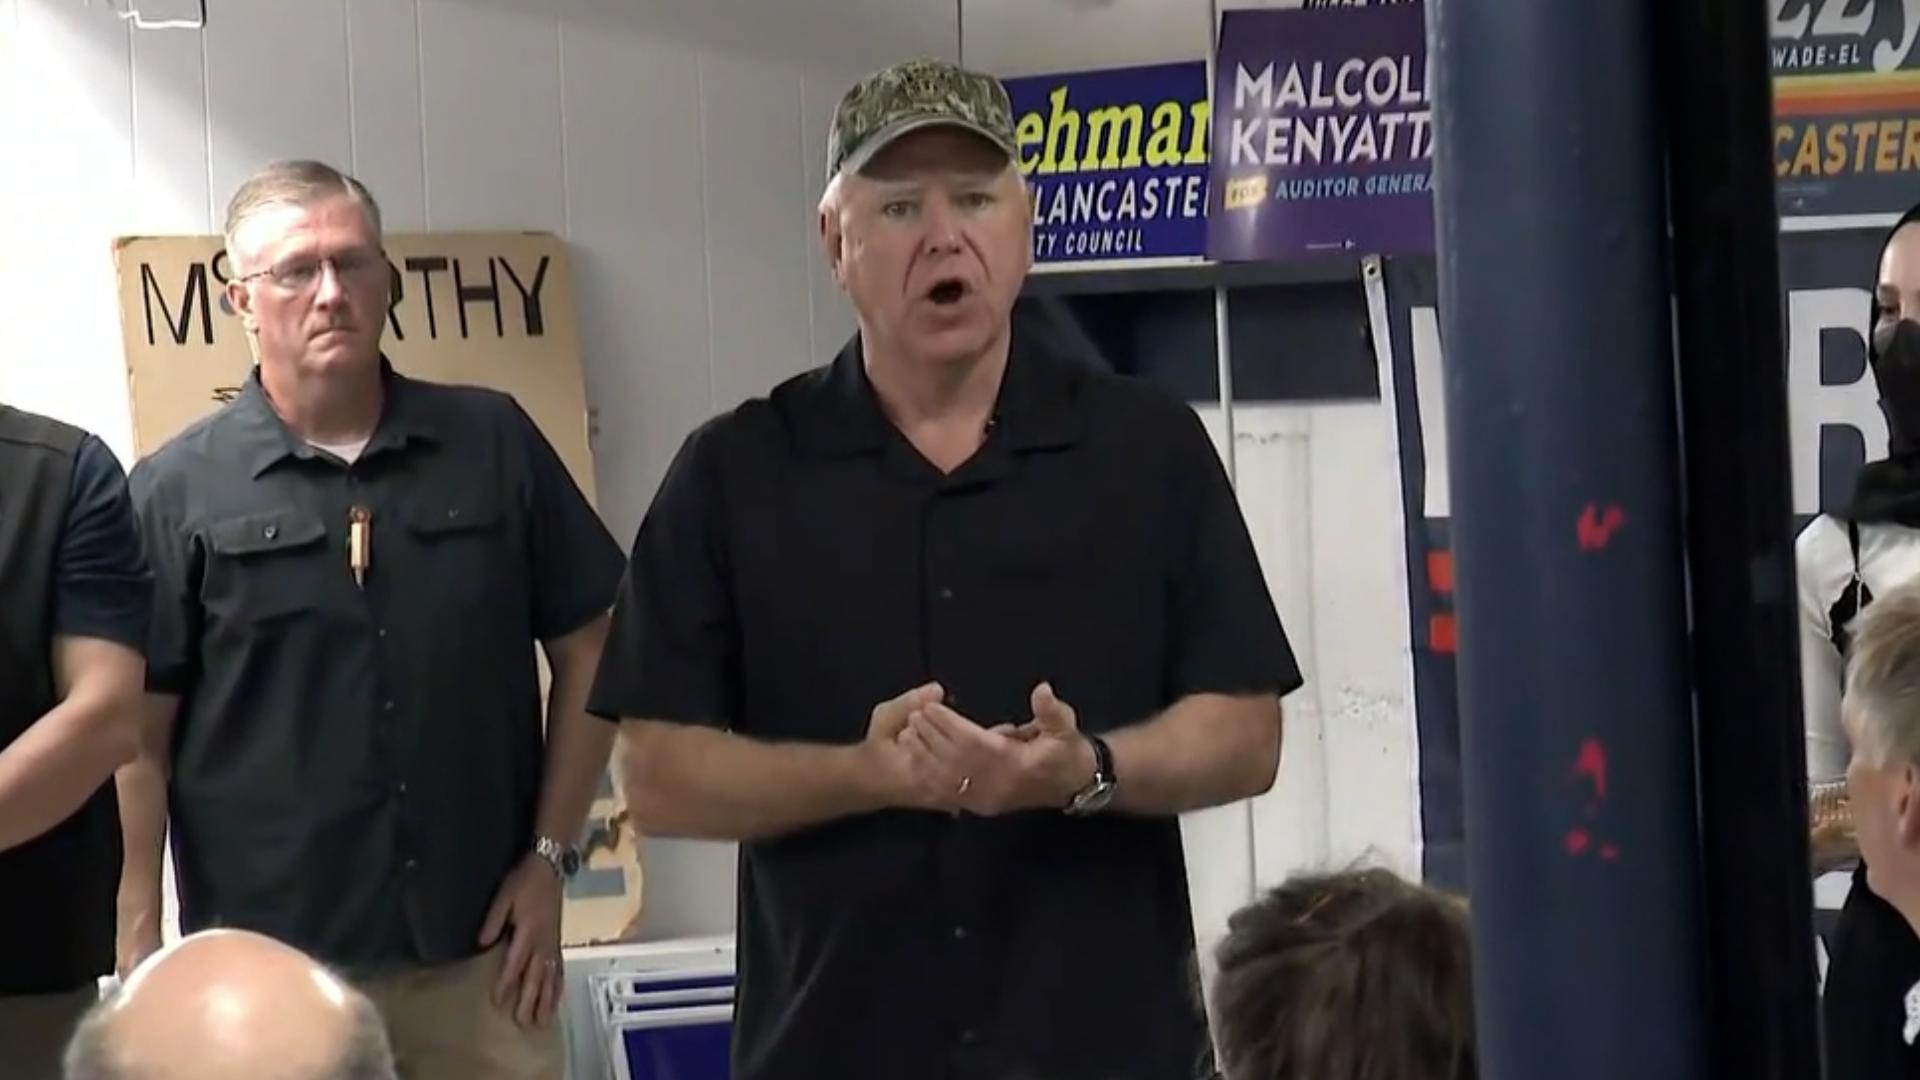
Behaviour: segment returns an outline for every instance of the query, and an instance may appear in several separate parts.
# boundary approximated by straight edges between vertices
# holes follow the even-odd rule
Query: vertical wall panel
[[[4,338],[0,338],[0,398],[29,409],[50,413],[98,432],[125,462],[130,452],[130,426],[124,377],[115,361],[121,352],[117,318],[73,319],[69,305],[74,297],[114,294],[111,240],[116,227],[125,223],[133,140],[128,33],[107,9],[43,0],[26,0],[8,9],[10,44],[5,79],[18,104],[5,131],[7,186],[0,221]]]
[[[560,109],[559,21],[547,5],[533,2],[491,5],[449,0],[419,0],[428,224],[435,229],[488,228],[565,229],[565,201]]]
[[[224,206],[242,179],[268,161],[287,158],[315,158],[346,169],[352,156],[347,71],[347,28],[344,0],[251,0],[243,4],[212,5],[205,35],[207,95],[212,137],[209,173],[216,217],[224,218]]]
[[[1306,687],[1288,698],[1281,773],[1272,791],[1253,802],[1255,843],[1254,884],[1272,884],[1294,869],[1319,866],[1327,860],[1328,777],[1326,771],[1324,686],[1318,675],[1317,625],[1321,618],[1312,576],[1316,540],[1306,509],[1312,501],[1314,448],[1310,417],[1304,409],[1268,405],[1235,408],[1235,466],[1240,507],[1258,552],[1269,590],[1287,630],[1296,658],[1308,679]]]
[[[349,127],[353,139],[349,165],[380,201],[388,229],[417,231],[426,225],[425,186],[418,23],[419,10],[416,0],[344,0],[347,29],[347,64],[349,79]]]
[[[203,232],[215,227],[209,180],[209,132],[202,34],[188,31],[136,31],[132,33],[133,175],[131,217],[147,232]],[[104,13],[88,8],[90,16],[104,17]],[[52,7],[59,0],[37,0]]]
[[[1311,459],[1305,517],[1310,524],[1312,559],[1304,585],[1315,598],[1315,675],[1323,721],[1329,808],[1327,818],[1329,854],[1337,862],[1363,857],[1418,878],[1417,806],[1407,645],[1409,632],[1404,572],[1404,537],[1398,527],[1398,469],[1387,411],[1375,403],[1342,403],[1301,407],[1310,417]]]
[[[749,397],[764,394],[773,384],[812,365],[807,260],[811,254],[802,226],[807,219],[792,194],[804,185],[800,129],[800,76],[788,66],[727,56],[711,56],[701,64],[703,178],[707,204],[713,409],[722,411]]]
[[[571,240],[585,366],[597,421],[595,447],[602,512],[623,544],[630,540],[667,464],[687,433],[710,414],[708,319],[697,53],[630,33],[588,32],[570,21],[564,36],[566,124],[578,137],[568,139],[567,195],[572,217]]]

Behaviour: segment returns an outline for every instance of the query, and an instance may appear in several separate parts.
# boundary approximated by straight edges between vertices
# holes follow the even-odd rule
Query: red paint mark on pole
[[[1596,802],[1604,802],[1607,796],[1607,780],[1608,762],[1605,747],[1597,738],[1589,738],[1582,742],[1573,770],[1573,776],[1587,778],[1591,781]]]
[[[1627,523],[1624,510],[1619,505],[1608,505],[1603,512],[1596,503],[1589,503],[1582,512],[1577,523],[1577,535],[1581,551],[1599,551],[1607,546],[1616,532]]]
[[[1455,616],[1449,613],[1431,615],[1429,631],[1431,648],[1437,653],[1445,655],[1455,654],[1457,646],[1457,629]]]
[[[1447,551],[1434,551],[1428,553],[1427,560],[1428,577],[1430,586],[1435,593],[1450,594],[1454,591],[1454,568],[1452,554]]]
[[[1591,837],[1584,829],[1576,828],[1569,831],[1564,839],[1567,850],[1570,855],[1577,856],[1584,854],[1591,845]]]

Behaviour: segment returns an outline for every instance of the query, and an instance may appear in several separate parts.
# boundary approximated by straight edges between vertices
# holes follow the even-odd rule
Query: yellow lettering
[[[1816,128],[1809,125],[1804,134],[1792,168],[1793,175],[1802,176],[1821,171],[1818,153],[1819,147]]]
[[[1879,126],[1874,168],[1874,172],[1892,172],[1897,171],[1900,133],[1902,125],[1900,120],[1883,120]]]
[[[1145,113],[1139,104],[1123,106],[1110,106],[1094,110],[1088,114],[1086,153],[1081,160],[1081,169],[1088,172],[1097,169],[1134,168],[1141,164],[1140,142]],[[1124,154],[1120,153],[1121,131],[1126,131],[1126,149]],[[1103,152],[1102,132],[1106,134]]]
[[[1877,126],[1872,120],[1854,121],[1852,128],[1855,139],[1856,152],[1852,166],[1852,171],[1857,173],[1866,171],[1869,154],[1868,148]]]
[[[1828,130],[1826,141],[1827,149],[1827,157],[1823,168],[1819,170],[1822,175],[1836,175],[1844,172],[1846,163],[1846,130],[1844,125],[1836,125]],[[1809,133],[1815,131],[1814,127],[1809,125]]]
[[[1777,125],[1775,135],[1776,175],[1780,177],[1788,176],[1790,162],[1782,156],[1782,150],[1785,144],[1791,142],[1792,136],[1792,129],[1790,125]]]
[[[1049,97],[1051,111],[1047,126],[1044,158],[1038,168],[1042,174],[1078,172],[1076,161],[1079,141],[1080,117],[1078,112],[1067,107],[1069,89],[1063,86],[1053,91]],[[1061,147],[1061,135],[1065,132],[1065,147]]]
[[[1044,140],[1045,122],[1040,114],[1036,112],[1024,115],[1020,118],[1016,128],[1017,146],[1020,152],[1018,162],[1020,170],[1024,173],[1031,173],[1040,162],[1040,154],[1029,155],[1026,151],[1028,147],[1037,145]]]
[[[1145,153],[1146,164],[1151,167],[1160,167],[1179,164],[1182,156],[1180,145],[1182,131],[1181,124],[1184,112],[1179,102],[1170,100],[1161,103],[1155,109],[1152,119],[1152,130]]]
[[[1201,100],[1190,104],[1190,142],[1188,151],[1183,164],[1192,165],[1206,164],[1208,160],[1207,140],[1210,123],[1210,100]]]
[[[1901,162],[1901,171],[1920,171],[1920,124],[1909,118],[1906,124],[1905,136]]]

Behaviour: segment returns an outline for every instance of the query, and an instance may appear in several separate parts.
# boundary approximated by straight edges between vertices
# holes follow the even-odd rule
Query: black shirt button
[[[944,601],[953,599],[953,590],[948,587],[941,587],[938,591],[938,598]]]
[[[417,859],[409,858],[404,861],[404,869],[408,871],[413,871],[417,869]]]
[[[387,630],[383,627],[377,629],[377,636],[382,639],[387,638]]]
[[[964,941],[968,936],[967,927],[957,925],[952,928],[952,936],[957,941]]]
[[[391,700],[384,701],[382,707],[384,711],[390,712],[394,710],[396,704]]]
[[[970,1028],[963,1031],[960,1036],[960,1040],[963,1044],[972,1045],[978,1043],[978,1033],[973,1029]]]

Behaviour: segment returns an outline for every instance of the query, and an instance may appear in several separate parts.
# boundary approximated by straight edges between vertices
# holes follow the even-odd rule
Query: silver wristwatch
[[[564,882],[576,874],[580,864],[580,856],[577,850],[547,836],[536,836],[532,850],[550,865],[558,878]]]

